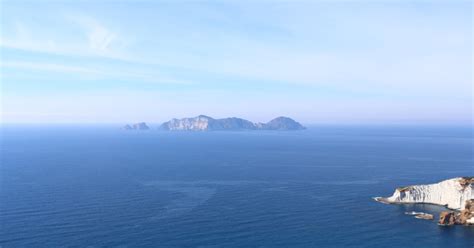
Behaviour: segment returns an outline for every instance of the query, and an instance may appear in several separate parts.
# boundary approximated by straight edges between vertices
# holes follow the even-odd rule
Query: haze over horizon
[[[277,116],[288,116],[302,123],[429,123],[472,124],[473,108],[473,38],[473,3],[468,1],[416,1],[405,3],[393,1],[313,2],[272,2],[265,1],[240,3],[236,1],[207,2],[97,1],[1,1],[0,67],[1,71],[1,123],[128,123],[142,121],[158,123],[174,118],[191,117],[203,114],[218,118],[235,116],[258,122],[265,122]]]

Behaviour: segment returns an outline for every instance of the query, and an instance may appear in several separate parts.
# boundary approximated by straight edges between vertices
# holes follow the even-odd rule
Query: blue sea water
[[[385,205],[371,200],[375,196],[389,196],[398,186],[435,182],[452,177],[473,175],[473,127],[343,126],[312,126],[308,130],[292,132],[225,132],[175,133],[152,130],[141,132],[119,130],[117,126],[3,126],[1,132],[0,247],[13,247],[301,247],[474,247],[474,227],[443,227],[436,225],[436,221],[420,220],[403,213],[411,210],[437,213],[444,208],[430,205]]]

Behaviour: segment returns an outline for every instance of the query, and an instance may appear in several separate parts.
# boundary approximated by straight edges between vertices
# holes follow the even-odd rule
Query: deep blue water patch
[[[5,247],[447,247],[472,247],[474,243],[474,227],[439,227],[435,221],[419,220],[403,213],[407,211],[423,211],[437,214],[443,208],[430,205],[385,205],[372,201],[372,197],[390,195],[396,187],[411,184],[436,182],[447,178],[474,174],[472,128],[452,127],[342,127],[316,126],[299,132],[228,132],[172,133],[153,130],[144,132],[126,132],[112,126],[5,126],[1,130],[0,246]]]

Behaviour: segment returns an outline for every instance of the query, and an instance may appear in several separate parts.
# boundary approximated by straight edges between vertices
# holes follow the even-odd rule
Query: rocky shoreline
[[[400,187],[396,189],[392,196],[388,197],[374,197],[374,200],[386,204],[412,204],[420,203],[440,205],[450,209],[449,211],[442,211],[439,215],[438,224],[447,226],[454,225],[474,225],[474,177],[459,177],[457,178],[449,179],[438,183],[423,185],[415,185],[404,187]],[[429,214],[418,212],[410,212],[409,214],[421,219],[432,219],[435,217]]]

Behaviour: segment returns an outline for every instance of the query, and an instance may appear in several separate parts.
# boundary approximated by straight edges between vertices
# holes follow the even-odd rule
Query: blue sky
[[[1,1],[1,51],[2,123],[59,123],[82,122],[90,123],[161,122],[172,118],[204,114],[217,117],[237,116],[265,122],[275,116],[286,115],[306,123],[443,123],[470,124],[473,116],[472,58],[473,54],[472,25],[473,3],[468,1],[354,1],[92,1]]]

